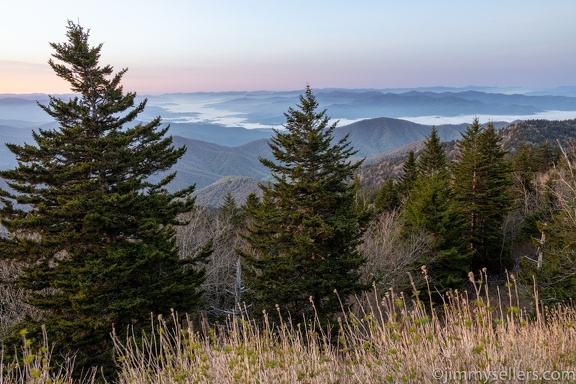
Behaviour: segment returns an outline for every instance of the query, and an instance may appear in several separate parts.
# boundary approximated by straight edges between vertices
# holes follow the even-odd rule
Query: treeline
[[[571,144],[561,145],[550,138],[537,144],[521,143],[509,151],[504,150],[502,134],[490,124],[483,126],[475,119],[460,140],[447,146],[440,141],[434,127],[419,153],[410,152],[404,162],[399,178],[389,178],[374,192],[372,187],[367,190],[356,184],[356,210],[365,220],[358,249],[365,262],[359,269],[359,282],[366,284],[375,284],[383,292],[390,288],[411,291],[414,286],[423,291],[430,283],[436,296],[452,289],[466,289],[469,272],[485,270],[494,284],[502,284],[510,272],[532,289],[532,277],[536,275],[541,300],[549,304],[567,300],[575,292],[569,283],[560,284],[576,271],[568,265],[571,259],[570,247],[560,246],[559,241],[569,245],[573,226],[567,226],[565,220],[570,211],[566,195],[574,183],[570,179],[574,148]],[[259,200],[252,195],[246,206],[241,206],[228,194],[223,204],[216,210],[199,207],[195,219],[202,217],[203,222],[222,226],[222,217],[234,217],[236,232],[224,231],[226,240],[233,236],[233,246],[227,240],[215,242],[225,247],[222,251],[215,250],[211,258],[216,275],[225,275],[228,279],[218,279],[222,284],[218,290],[221,302],[213,301],[208,310],[214,315],[231,312],[235,305],[234,297],[248,298],[250,294],[230,295],[237,276],[235,260],[241,260],[233,250],[246,240],[246,229],[254,219],[248,206]],[[280,287],[271,291],[276,293],[283,289],[279,277],[269,277]],[[270,237],[275,232],[270,225],[261,225]],[[421,273],[424,265],[427,274]],[[307,233],[318,231],[309,229]]]
[[[400,178],[384,181],[374,199],[368,198],[355,176],[362,162],[352,161],[355,151],[346,137],[334,142],[333,132],[336,126],[319,106],[309,85],[297,105],[286,112],[285,130],[276,132],[270,143],[274,159],[260,159],[271,171],[270,181],[261,184],[261,198],[254,194],[239,204],[229,195],[216,211],[194,205],[193,186],[171,193],[167,187],[175,175],[169,171],[187,149],[174,147],[159,117],[148,123],[133,124],[147,103],[135,104],[135,93],[124,93],[121,82],[125,69],[114,73],[112,66],[99,64],[102,45],[89,45],[89,31],[69,21],[66,42],[50,44],[55,52],[49,64],[78,96],[65,100],[52,97],[42,108],[59,123],[58,129],[34,131],[35,144],[7,145],[19,163],[15,169],[0,172],[9,187],[0,191],[0,214],[6,233],[0,240],[3,271],[2,342],[11,352],[25,334],[28,344],[49,337],[62,361],[73,356],[79,373],[98,369],[105,378],[116,377],[117,364],[111,332],[152,333],[151,316],[175,319],[174,312],[213,324],[232,314],[249,314],[272,322],[291,318],[296,322],[316,320],[336,328],[338,315],[373,285],[381,292],[393,288],[441,300],[437,294],[453,289],[466,290],[470,272],[482,270],[498,284],[508,271],[530,283],[534,274],[541,289],[541,299],[551,303],[566,300],[573,294],[575,273],[576,195],[572,147],[561,148],[547,143],[520,145],[513,156],[502,147],[502,139],[490,123],[485,128],[475,119],[448,155],[433,128],[421,152],[407,155]],[[150,176],[160,173],[167,175],[159,183],[150,183]]]

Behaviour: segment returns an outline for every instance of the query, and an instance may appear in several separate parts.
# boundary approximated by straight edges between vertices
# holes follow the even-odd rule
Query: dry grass
[[[22,338],[22,345],[15,350],[13,363],[4,361],[4,346],[2,349],[2,355],[0,358],[0,366],[2,370],[2,374],[0,377],[0,384],[8,383],[29,384],[61,384],[73,382],[74,358],[66,359],[65,363],[54,367],[52,363],[52,352],[49,346],[45,331],[43,329],[43,339],[41,345],[37,346],[32,345],[31,341],[26,338],[27,330],[23,330],[19,333]],[[83,375],[82,383],[94,383],[96,376],[96,370]]]
[[[383,297],[363,301],[356,314],[348,313],[331,332],[322,331],[318,320],[297,324],[290,320],[273,325],[266,321],[259,323],[245,316],[236,317],[219,327],[204,326],[199,329],[181,325],[175,314],[172,318],[155,320],[155,333],[143,338],[129,335],[125,338],[115,337],[116,348],[121,369],[118,383],[346,383],[547,382],[557,378],[556,382],[576,382],[576,308],[560,306],[553,309],[537,307],[530,315],[520,308],[515,282],[512,278],[502,292],[489,293],[485,283],[486,275],[475,280],[471,275],[474,288],[472,295],[454,293],[446,296],[446,303],[434,307],[430,302],[406,297],[391,290]]]
[[[120,383],[291,383],[295,382],[316,383],[426,383],[451,382],[480,382],[480,373],[506,375],[513,382],[533,382],[547,371],[556,376],[574,370],[576,359],[576,310],[570,307],[540,308],[530,317],[518,307],[514,281],[509,282],[506,290],[495,303],[490,302],[484,275],[478,282],[471,276],[476,292],[473,298],[457,294],[447,295],[445,305],[432,309],[422,301],[409,299],[390,291],[374,305],[365,304],[360,314],[349,314],[340,320],[338,335],[330,337],[317,326],[318,322],[297,325],[287,322],[274,326],[265,321],[261,327],[248,318],[234,318],[222,327],[196,331],[191,328],[170,327],[164,319],[157,323],[157,332],[138,346],[133,336],[122,342],[116,339],[122,365]],[[523,375],[529,376],[530,380],[521,380]]]

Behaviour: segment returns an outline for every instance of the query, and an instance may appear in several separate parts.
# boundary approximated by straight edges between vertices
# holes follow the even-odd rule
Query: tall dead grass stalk
[[[369,300],[359,300],[355,310],[344,313],[332,329],[324,329],[319,318],[299,322],[281,316],[280,308],[276,307],[280,321],[273,325],[265,312],[261,322],[249,317],[245,307],[221,325],[200,324],[197,329],[188,317],[182,322],[174,312],[169,318],[153,318],[153,333],[141,336],[130,331],[123,337],[113,332],[119,375],[117,382],[121,384],[170,383],[405,383],[547,382],[545,372],[557,382],[576,382],[576,308],[567,305],[550,308],[538,304],[536,291],[536,306],[529,312],[521,307],[516,281],[511,275],[506,285],[491,293],[487,283],[486,271],[476,275],[470,274],[471,293],[449,292],[441,305],[433,305],[429,286],[427,300],[422,302],[419,295],[406,296],[391,289],[380,298],[375,288]],[[38,347],[33,346],[22,331],[22,345],[11,362],[0,359],[1,372],[0,383],[73,383],[74,359],[68,359],[64,364],[54,366],[46,334]],[[92,370],[77,382],[94,383],[97,372]]]
[[[52,360],[52,351],[49,345],[45,329],[43,329],[43,338],[39,346],[34,345],[26,336],[28,332],[24,329],[19,332],[22,339],[22,345],[16,348],[13,354],[13,358],[11,362],[5,361],[6,354],[3,345],[0,360],[0,367],[1,371],[0,380],[0,384],[58,384],[71,383],[75,382],[73,373],[74,369],[74,356],[65,359],[64,363],[55,365]],[[83,383],[94,383],[96,378],[97,371],[95,369],[82,375],[83,379],[79,380]]]
[[[170,319],[155,319],[155,333],[142,337],[130,333],[124,341],[114,335],[121,370],[119,383],[283,383],[304,382],[309,383],[410,382],[427,383],[450,382],[478,382],[478,375],[458,376],[456,372],[483,372],[487,374],[516,375],[549,372],[570,372],[576,365],[576,310],[568,305],[551,308],[537,306],[536,314],[529,314],[519,306],[516,282],[511,276],[504,292],[497,290],[496,299],[489,292],[486,275],[483,271],[479,276],[469,275],[473,290],[472,297],[464,293],[452,292],[446,295],[444,304],[432,309],[417,297],[409,298],[392,290],[365,303],[357,314],[348,312],[339,319],[336,333],[320,328],[318,318],[298,323],[283,319],[277,324],[271,324],[266,315],[260,324],[246,315],[231,317],[224,325],[194,329],[189,320],[182,325],[175,313]]]

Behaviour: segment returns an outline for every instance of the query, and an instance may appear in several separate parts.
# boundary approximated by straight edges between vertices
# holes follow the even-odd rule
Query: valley
[[[499,89],[480,89],[471,87],[464,89],[441,88],[385,90],[322,89],[317,92],[318,101],[334,122],[338,122],[334,135],[335,141],[347,135],[357,153],[356,159],[365,159],[358,176],[368,186],[382,182],[385,177],[397,177],[403,158],[409,150],[414,150],[429,134],[431,127],[435,126],[442,141],[447,142],[457,140],[475,116],[480,116],[482,123],[492,122],[498,130],[518,121],[546,118],[552,120],[576,119],[576,89],[568,88],[538,91]],[[240,202],[250,193],[258,190],[258,184],[269,177],[268,170],[260,164],[259,157],[272,158],[267,141],[274,133],[274,129],[282,129],[285,112],[296,103],[300,91],[262,92],[230,92],[171,94],[140,96],[148,99],[147,109],[138,117],[144,122],[161,115],[164,124],[168,124],[176,146],[185,146],[189,149],[172,170],[178,173],[170,188],[177,189],[195,183],[198,204],[216,207],[220,204],[224,195],[229,192]],[[54,129],[58,126],[36,103],[47,103],[49,96],[42,94],[20,95],[0,95],[0,170],[16,167],[16,161],[4,143],[33,143],[32,130],[43,129]],[[523,136],[517,133],[514,137],[517,142]]]

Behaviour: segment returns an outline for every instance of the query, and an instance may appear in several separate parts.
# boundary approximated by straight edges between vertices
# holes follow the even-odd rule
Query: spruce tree
[[[324,320],[340,310],[340,301],[363,290],[365,286],[360,283],[359,269],[365,261],[357,250],[365,225],[355,206],[356,187],[352,182],[353,174],[361,162],[354,162],[349,158],[355,153],[345,137],[335,143],[332,135],[337,123],[330,124],[325,111],[317,112],[318,104],[308,85],[296,109],[290,108],[286,114],[285,131],[277,131],[270,144],[275,160],[261,159],[262,163],[272,171],[272,180],[268,185],[260,185],[263,195],[261,203],[247,205],[246,209],[251,218],[246,238],[251,248],[241,251],[245,267],[246,282],[255,308],[275,314],[275,305],[290,313],[293,318],[300,319],[305,316],[310,320],[314,314],[313,303],[320,318]]]
[[[457,143],[457,152],[453,168],[453,185],[455,197],[458,204],[462,226],[460,230],[461,235],[473,254],[471,269],[476,270],[486,267],[493,273],[499,273],[509,266],[509,259],[505,257],[502,243],[503,235],[502,225],[506,213],[511,207],[511,198],[509,188],[511,184],[511,166],[505,158],[506,152],[502,149],[501,140],[498,136],[494,127],[490,122],[484,130],[476,118],[462,136],[462,140]]]
[[[418,263],[426,265],[432,284],[436,291],[443,292],[451,288],[457,288],[466,280],[470,265],[470,255],[455,232],[458,221],[457,211],[451,188],[446,155],[437,134],[437,130],[433,127],[421,153],[416,162],[417,174],[403,209],[406,220],[406,230],[425,231],[432,234],[434,239],[434,246]]]
[[[410,151],[403,165],[402,170],[402,174],[398,180],[398,187],[397,189],[399,198],[402,200],[408,198],[410,190],[412,189],[416,180],[418,176],[418,170],[416,158],[414,151]]]
[[[561,147],[562,157],[554,167],[548,170],[547,193],[551,195],[543,205],[548,213],[548,217],[543,215],[536,221],[537,233],[533,233],[532,240],[535,250],[534,254],[523,257],[523,279],[533,284],[535,276],[540,300],[547,304],[572,303],[576,289],[576,168],[574,163],[576,148],[574,143],[570,143],[566,148]]]
[[[416,162],[416,171],[412,189],[408,203],[417,196],[425,201],[420,201],[420,204],[424,203],[421,207],[420,213],[424,215],[426,223],[424,227],[435,232],[441,221],[446,205],[450,200],[450,193],[446,154],[443,149],[435,127],[433,127],[428,137],[424,143],[424,147]]]
[[[55,52],[49,62],[56,75],[68,82],[76,96],[66,99],[51,97],[47,105],[39,106],[58,122],[57,129],[40,129],[33,133],[35,144],[7,145],[19,163],[15,169],[0,172],[0,176],[8,183],[9,189],[1,191],[1,209],[2,223],[10,233],[10,237],[1,239],[2,257],[17,260],[23,268],[17,283],[28,292],[27,301],[41,311],[41,319],[27,319],[23,325],[32,335],[45,323],[50,341],[56,348],[54,356],[76,353],[77,371],[99,364],[109,373],[115,363],[111,360],[113,346],[110,333],[114,327],[120,335],[130,326],[137,330],[149,327],[151,314],[169,315],[172,309],[181,313],[194,311],[202,299],[199,287],[203,280],[203,271],[195,267],[195,259],[180,260],[173,226],[180,224],[177,216],[192,209],[194,201],[190,197],[194,186],[171,193],[166,188],[176,173],[168,173],[160,182],[152,182],[151,177],[168,171],[186,151],[185,147],[175,148],[159,117],[148,123],[135,123],[136,116],[145,109],[146,101],[135,104],[136,93],[124,93],[121,81],[126,68],[114,74],[112,66],[99,64],[102,45],[89,46],[89,32],[73,22],[68,22],[66,43],[50,43]]]
[[[423,175],[428,176],[439,173],[447,173],[447,160],[445,152],[443,148],[436,128],[432,127],[430,134],[424,143],[424,147],[417,160],[417,167],[419,175]]]
[[[379,213],[386,211],[392,211],[399,208],[400,204],[398,188],[398,184],[394,182],[394,179],[389,177],[385,181],[380,187],[374,201],[374,206],[375,210]]]
[[[227,220],[234,227],[240,226],[242,219],[242,215],[243,215],[241,207],[238,206],[235,199],[230,191],[227,191],[224,197],[223,201],[218,207],[218,213],[217,211],[218,218],[226,222]],[[233,233],[227,234],[231,236],[234,234]]]

